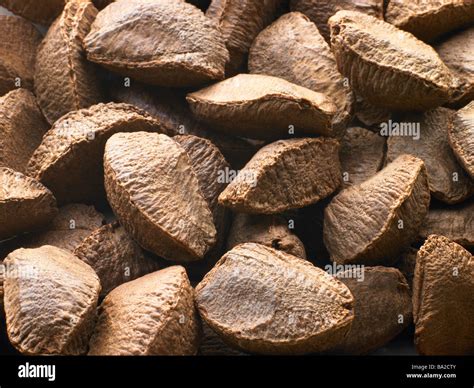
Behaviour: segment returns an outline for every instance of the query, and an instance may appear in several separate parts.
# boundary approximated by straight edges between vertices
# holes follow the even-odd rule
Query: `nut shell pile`
[[[474,355],[474,0],[0,0],[0,354],[121,356],[270,355]]]

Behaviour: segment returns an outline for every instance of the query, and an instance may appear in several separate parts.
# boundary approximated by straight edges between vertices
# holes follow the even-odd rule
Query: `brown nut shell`
[[[111,290],[124,283],[130,281],[160,269],[160,265],[158,261],[146,255],[140,247],[118,223],[113,223],[102,226],[91,233],[75,248],[74,253],[78,258],[91,266],[100,278],[102,288],[100,296],[104,298]]]
[[[390,0],[387,7],[385,16],[387,21],[402,29],[411,33],[420,39],[426,41],[432,41],[436,38],[446,33],[470,24],[474,22],[474,3],[470,0],[432,0],[428,1],[420,0],[412,0],[408,1],[400,0]]]
[[[97,303],[100,290],[99,279],[92,269],[69,252],[53,246],[45,246],[35,249],[18,249],[8,255],[4,262],[7,270],[4,283],[4,302],[8,334],[11,342],[21,353],[29,355],[45,355],[49,354],[74,355],[84,354],[87,350],[89,339],[95,323]]]
[[[353,101],[353,95],[349,87],[348,83],[338,71],[335,58],[329,46],[319,32],[317,27],[304,15],[298,12],[292,12],[284,15],[260,33],[252,44],[249,57],[249,69],[251,73],[268,75],[282,78],[290,82],[331,97],[337,107],[337,114],[333,120],[334,131],[337,135],[344,129],[351,117]]]
[[[360,269],[363,276],[359,277],[350,270],[337,275],[338,279],[348,287],[354,298],[354,318],[351,328],[344,342],[335,352],[339,353],[356,355],[370,353],[386,344],[394,338],[412,322],[412,305],[410,288],[406,280],[400,271],[394,268],[388,268],[380,267],[364,267]]]
[[[467,248],[474,247],[474,199],[457,205],[441,208],[436,208],[430,209],[419,232],[420,238],[424,239],[428,238],[431,234],[441,235],[448,238],[452,241]]]
[[[90,27],[98,12],[91,2],[80,0],[69,0],[60,16],[49,29],[39,49],[35,74],[35,92],[38,97],[38,102],[47,120],[52,124],[65,114],[99,103],[101,99],[100,83],[95,66],[87,61],[82,45],[82,41],[89,31]]]
[[[413,309],[415,324],[415,344],[419,353],[426,355],[461,355],[474,354],[474,333],[472,326],[474,315],[474,258],[467,250],[443,236],[430,235],[418,252],[413,288]]]
[[[353,317],[353,298],[348,288],[335,278],[304,260],[259,244],[247,243],[238,246],[224,255],[221,259],[196,288],[196,303],[201,316],[211,328],[217,332],[225,342],[251,353],[274,354],[300,354],[326,351],[342,342],[350,327]]]
[[[385,157],[385,139],[377,134],[364,128],[358,127],[352,127],[347,129],[345,134],[341,141],[340,159],[343,178],[343,185],[348,186],[361,183],[373,176],[382,168]]]
[[[457,78],[456,88],[451,101],[453,104],[461,106],[467,104],[474,99],[474,51],[473,47],[474,37],[474,27],[470,27],[449,37],[434,47],[440,57]]]
[[[6,8],[16,15],[19,15],[33,22],[43,24],[50,24],[61,12],[64,6],[68,0],[0,0],[0,5]]]
[[[41,143],[44,134],[48,131],[49,127],[42,114],[32,93],[25,89],[18,89],[10,92],[0,98],[0,166],[4,167],[8,167],[20,172],[24,173],[27,167],[28,162],[35,150]]]
[[[454,154],[459,162],[472,179],[474,179],[474,101],[471,101],[469,104],[455,113],[453,120],[448,127],[448,134],[449,142],[454,153]]]
[[[106,141],[114,134],[120,132],[131,132],[141,130],[160,131],[161,127],[159,122],[143,111],[128,104],[120,104],[110,103],[95,105],[89,108],[69,113],[56,122],[43,138],[41,145],[35,151],[29,162],[27,171],[29,175],[39,180],[51,189],[61,204],[76,202],[90,203],[103,201],[105,195],[103,185],[103,154]]]
[[[400,131],[398,135],[390,136],[387,141],[387,161],[390,162],[396,159],[400,154],[410,154],[423,160],[428,174],[430,190],[434,197],[448,204],[453,204],[461,202],[470,197],[474,192],[474,184],[456,159],[450,146],[448,136],[448,128],[453,125],[453,111],[445,108],[437,108],[437,109],[417,114],[410,114],[399,117],[398,122]],[[406,133],[401,129],[404,124],[406,129],[416,128],[418,132]]]
[[[20,173],[5,167],[0,167],[0,241],[23,233],[33,231],[45,226],[54,218],[57,213],[56,200],[52,193],[45,187],[37,181]]]
[[[0,15],[0,35],[2,39],[0,43],[0,96],[2,96],[11,90],[21,87],[31,90],[33,89],[33,80],[36,58],[37,49],[42,39],[40,32],[30,23],[22,18],[13,16]]]
[[[212,214],[199,186],[199,182],[186,151],[171,138],[166,135],[142,132],[115,134],[107,143],[104,156],[105,184],[108,200],[118,219],[125,228],[142,247],[168,260],[187,262],[202,259],[207,252],[216,242],[216,232]]]
[[[224,79],[224,68],[229,56],[222,36],[215,22],[206,17],[201,10],[183,1],[169,0],[145,1],[141,0],[116,1],[99,13],[84,43],[88,59],[102,65],[108,69],[150,84],[171,87],[187,87],[198,86],[214,80]]]
[[[408,33],[400,30],[392,25],[374,17],[351,11],[340,11],[329,19],[331,30],[331,45],[340,72],[349,79],[352,89],[359,95],[374,105],[387,108],[391,110],[426,110],[446,103],[450,99],[455,79],[451,72],[438,56],[434,49]]]
[[[230,55],[230,60],[227,64],[226,69],[226,73],[227,77],[234,75],[245,70],[248,51],[258,33],[276,16],[281,0],[264,0],[260,1],[248,0],[213,0],[206,11],[206,16],[216,21],[221,31]]]
[[[189,282],[184,267],[174,266],[144,276],[115,288],[104,300],[99,309],[99,318],[90,345],[89,355],[193,355],[197,353],[200,335],[200,323],[194,305],[194,291]]]
[[[235,213],[227,240],[227,249],[228,251],[240,244],[250,242],[261,244],[287,253],[306,260],[306,253],[304,245],[301,241],[289,228],[288,223],[284,217],[276,215],[253,215],[241,213]]]
[[[333,135],[332,121],[337,109],[332,99],[323,94],[304,88],[277,77],[253,74],[241,74],[201,90],[189,94],[187,99],[193,112],[197,118],[208,123],[215,129],[229,134],[256,139],[274,140],[296,134],[300,136],[307,134]]]
[[[410,155],[402,155],[372,177],[360,184],[348,187],[335,196],[325,210],[324,225],[324,242],[331,256],[331,260],[340,264],[353,263],[359,263],[368,265],[389,264],[395,261],[400,251],[409,245],[416,237],[423,220],[427,213],[430,201],[427,175],[423,161]]]
[[[100,213],[92,206],[81,204],[71,204],[60,207],[58,213],[48,226],[46,230],[27,235],[21,242],[22,247],[27,248],[37,248],[46,245],[54,246],[68,251],[73,252],[78,245],[94,231],[105,223],[104,215]]]
[[[341,170],[338,156],[339,144],[336,140],[328,138],[300,138],[302,139],[279,140],[260,149],[247,165],[241,170],[237,176],[222,193],[219,198],[220,203],[238,212],[264,214],[276,214],[287,210],[305,207],[318,201],[332,194],[341,184]]]
[[[292,11],[298,11],[304,14],[313,22],[314,22],[322,35],[329,43],[330,39],[330,32],[328,24],[329,18],[337,12],[341,10],[345,10],[356,11],[382,19],[383,19],[383,10],[384,0],[290,0],[290,6]]]

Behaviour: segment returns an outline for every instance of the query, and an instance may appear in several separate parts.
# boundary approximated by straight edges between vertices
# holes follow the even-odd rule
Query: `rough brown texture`
[[[330,195],[341,185],[341,170],[338,156],[339,146],[337,140],[326,138],[304,138],[300,139],[282,140],[270,144],[260,149],[252,159],[222,193],[219,198],[220,203],[239,212],[249,213],[272,214],[280,213],[287,210],[304,207],[316,202]]]
[[[104,66],[108,69],[144,82],[158,85],[175,87],[196,86],[215,80],[224,79],[224,67],[229,57],[223,38],[215,22],[206,17],[199,9],[183,1],[175,0],[158,0],[152,1],[130,0],[115,2],[100,12],[92,26],[91,31],[84,41],[88,59]]]
[[[21,353],[31,355],[42,355],[51,354],[74,355],[84,354],[87,350],[88,342],[95,323],[97,302],[100,290],[99,279],[92,269],[69,252],[52,246],[45,246],[35,249],[19,249],[9,254],[5,261],[7,271],[12,268],[12,276],[7,272],[4,283],[4,302],[9,340]]]
[[[100,307],[99,319],[90,343],[90,355],[193,355],[197,353],[200,334],[200,325],[194,305],[194,291],[189,282],[184,267],[174,266],[144,276],[115,288],[105,299]]]
[[[280,216],[251,215],[240,213],[235,213],[232,224],[227,240],[227,250],[231,250],[236,246],[243,243],[252,242],[267,246],[301,258],[306,259],[305,247],[301,241],[289,228],[286,219]]]
[[[172,139],[165,135],[141,132],[116,134],[107,143],[104,156],[105,184],[108,200],[118,219],[125,228],[142,247],[164,258],[175,261],[191,261],[202,259],[206,252],[216,243],[216,232],[212,214],[200,188],[198,179],[185,150]]]
[[[331,260],[341,264],[350,263],[362,263],[368,265],[386,264],[395,261],[398,254],[416,238],[418,230],[428,210],[430,199],[427,174],[423,162],[419,159],[409,155],[402,155],[371,178],[358,185],[351,186],[338,194],[331,202],[325,210],[324,229],[324,242],[331,256]]]
[[[67,0],[0,0],[0,5],[8,9],[12,12],[36,23],[45,24],[51,23],[61,12]]]
[[[53,126],[45,135],[41,144],[34,153],[29,162],[27,171],[29,175],[39,180],[52,190],[60,203],[83,202],[87,203],[99,201],[104,198],[102,161],[105,144],[108,138],[118,132],[131,132],[140,130],[155,131],[161,130],[160,123],[145,112],[128,104],[120,104],[111,103],[95,105],[89,108],[69,113],[56,122]]]
[[[0,167],[0,241],[23,233],[33,231],[45,226],[53,219],[57,212],[56,201],[53,195],[48,189],[38,182],[20,173],[5,167]]]
[[[352,127],[347,129],[345,134],[341,141],[340,159],[344,186],[348,186],[361,183],[371,177],[382,168],[384,162],[385,144],[385,139],[377,134],[361,127]]]
[[[258,35],[251,47],[249,58],[249,69],[252,74],[264,74],[282,78],[290,82],[331,97],[337,107],[337,114],[333,120],[334,132],[340,134],[351,117],[353,97],[348,84],[344,82],[343,76],[338,72],[334,55],[315,25],[305,16],[297,11],[282,16]]]
[[[217,130],[239,136],[257,139],[274,140],[296,134],[300,136],[307,134],[331,135],[333,131],[331,123],[338,110],[332,99],[323,94],[304,88],[277,77],[253,74],[241,74],[196,92],[188,94],[187,99],[193,112],[197,118],[208,123]],[[289,132],[293,128],[293,133]]]
[[[102,226],[105,222],[104,216],[93,207],[81,204],[71,204],[60,207],[59,212],[49,225],[47,229],[43,231],[25,236],[21,245],[26,248],[37,248],[45,245],[49,245],[58,247],[68,251],[73,252],[78,245],[94,231]]]
[[[346,11],[340,11],[329,19],[331,29],[331,46],[334,52],[339,71],[349,79],[352,89],[359,95],[374,105],[394,110],[424,110],[438,106],[446,102],[450,99],[451,88],[454,83],[454,78],[450,71],[432,48],[408,33],[401,31],[390,24],[376,18],[358,12]]]
[[[106,296],[111,290],[124,283],[135,279],[160,269],[159,262],[146,255],[138,245],[129,235],[122,226],[115,222],[114,223],[103,226],[88,235],[75,250],[74,253],[77,257],[91,266],[95,271],[99,277],[102,286],[101,297]]]
[[[89,31],[90,27],[98,12],[92,3],[82,0],[69,0],[60,16],[50,28],[38,51],[37,62],[35,74],[35,93],[38,98],[38,102],[47,120],[52,124],[66,113],[88,107],[97,103],[101,100],[100,83],[95,66],[87,61],[82,45],[82,41]]]
[[[445,236],[456,243],[466,247],[474,247],[474,200],[469,201],[469,202],[447,208],[438,208],[430,209],[424,221],[419,233],[421,238],[426,239],[429,235],[434,234]]]
[[[205,138],[213,142],[220,150],[230,164],[235,168],[242,168],[250,159],[256,151],[257,147],[249,141],[237,137],[211,131],[206,126],[195,119],[186,101],[186,93],[179,90],[160,88],[150,88],[135,82],[129,87],[125,87],[121,85],[112,89],[112,96],[115,101],[127,103],[135,106],[146,111],[159,120],[165,132],[170,135],[193,135]]]
[[[251,0],[213,0],[206,12],[206,16],[216,21],[221,31],[228,50],[230,55],[230,60],[226,67],[226,72],[227,76],[236,74],[245,69],[245,65],[249,48],[257,35],[267,24],[273,20],[276,15],[281,0],[263,0],[259,1]]]
[[[224,343],[217,333],[214,332],[204,320],[202,323],[202,337],[200,345],[198,354],[204,356],[242,356],[246,354],[236,349],[231,347]]]
[[[276,354],[299,354],[326,351],[339,344],[344,338],[350,328],[353,317],[353,298],[349,290],[339,281],[306,261],[285,253],[259,244],[249,243],[237,246],[223,257],[196,288],[196,302],[201,318],[228,343],[251,353]]]
[[[338,279],[348,287],[354,298],[354,319],[350,330],[344,342],[336,351],[345,354],[366,354],[383,346],[394,338],[412,322],[412,305],[410,288],[406,280],[400,271],[394,268],[378,267],[363,267],[363,281],[353,276],[350,270],[338,275]]]
[[[365,125],[370,127],[389,120],[391,117],[391,112],[387,109],[382,107],[376,106],[372,104],[360,96],[355,97],[354,111],[354,115],[359,121]]]
[[[474,51],[473,47],[474,37],[474,27],[471,27],[448,38],[434,47],[440,57],[457,78],[456,90],[453,95],[453,103],[461,106],[468,103],[474,99]]]
[[[398,122],[419,126],[419,139],[409,134],[402,136],[391,136],[387,142],[387,162],[394,161],[400,154],[411,154],[423,160],[427,170],[429,181],[430,191],[434,197],[449,204],[462,202],[474,192],[474,185],[457,161],[451,149],[448,139],[448,128],[452,125],[453,111],[445,108],[437,108],[437,109],[418,114],[410,114],[399,117]]]
[[[329,18],[337,12],[343,10],[358,11],[378,18],[383,20],[383,0],[290,0],[290,6],[292,11],[299,11],[306,15],[311,21],[315,23],[323,37],[329,42],[330,38],[330,33],[328,23]]]
[[[13,16],[0,15],[0,35],[2,39],[0,42],[0,96],[20,86],[32,90],[33,88],[33,79],[35,64],[36,53],[42,37],[38,30],[29,22],[21,18]]]
[[[455,30],[474,22],[474,3],[470,0],[412,0],[408,1],[402,0],[390,0],[386,10],[385,16],[387,21],[425,41],[431,41],[445,33]]]
[[[474,353],[474,333],[472,326],[474,315],[474,258],[470,253],[459,245],[442,236],[431,235],[418,252],[413,289],[413,311],[416,329],[415,334],[415,344],[419,353],[426,355],[462,355]]]
[[[416,259],[418,250],[414,248],[410,247],[401,253],[397,262],[396,266],[405,277],[407,282],[411,289],[413,288],[413,281],[416,263]]]
[[[228,184],[222,177],[230,168],[224,157],[216,146],[209,141],[205,139],[190,135],[185,136],[177,136],[173,138],[176,142],[184,148],[189,158],[194,171],[197,177],[201,191],[213,215],[213,220],[217,233],[216,242],[212,249],[207,253],[208,264],[212,267],[222,254],[229,225],[229,210],[218,203],[218,197]]]
[[[28,161],[37,147],[40,145],[43,136],[49,128],[36,102],[34,95],[26,89],[18,89],[10,92],[0,98],[0,166],[5,167],[9,167],[20,172],[25,172]]]
[[[459,162],[472,179],[474,179],[474,101],[471,101],[468,105],[456,112],[452,121],[448,127],[448,134],[449,142],[454,153]]]

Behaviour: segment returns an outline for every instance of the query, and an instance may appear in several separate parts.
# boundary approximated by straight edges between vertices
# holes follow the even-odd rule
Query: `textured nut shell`
[[[140,0],[116,1],[100,12],[92,26],[91,31],[84,41],[88,59],[102,65],[111,70],[147,83],[174,87],[197,86],[213,80],[223,79],[225,63],[230,59],[223,39],[214,21],[210,20],[197,8],[183,1],[167,0],[144,1]]]
[[[359,282],[357,278],[350,277],[351,273],[346,272],[338,276],[339,280],[349,288],[354,298],[354,319],[350,330],[344,342],[336,351],[345,354],[366,354],[381,347],[393,339],[412,322],[412,305],[410,288],[406,280],[400,271],[394,268],[378,267],[365,267],[364,272],[364,280]]]
[[[441,35],[459,28],[474,22],[474,3],[470,0],[432,0],[428,1],[420,0],[390,0],[386,10],[385,16],[387,21],[425,41],[431,41]]]
[[[23,240],[21,245],[25,248],[37,248],[46,245],[54,246],[68,251],[73,252],[78,245],[95,230],[101,227],[105,222],[104,216],[93,207],[81,204],[71,204],[60,207],[59,212],[49,225],[45,231],[27,235]]]
[[[184,267],[174,266],[144,276],[115,288],[105,299],[101,305],[99,319],[90,343],[90,355],[192,355],[197,353],[200,333],[200,325],[194,305],[194,291],[189,282]]]
[[[33,78],[37,48],[41,41],[42,37],[38,30],[27,21],[21,18],[13,16],[0,15],[0,35],[2,39],[0,43],[0,96],[17,87],[16,82],[18,78],[21,82],[21,86],[28,89],[33,89]]]
[[[418,250],[414,248],[410,247],[405,250],[402,253],[399,257],[398,262],[397,260],[396,266],[405,277],[409,286],[412,289],[416,263],[416,259]]]
[[[100,83],[95,67],[86,60],[82,45],[82,41],[89,31],[90,27],[98,12],[92,3],[82,0],[69,0],[60,16],[50,28],[38,51],[37,62],[35,74],[35,93],[38,97],[38,102],[47,120],[52,124],[66,113],[88,107],[97,103],[101,100]]]
[[[0,5],[8,9],[12,12],[34,22],[42,24],[49,24],[60,14],[65,4],[69,0],[0,0]]]
[[[179,134],[184,135],[193,135],[207,139],[213,142],[220,150],[227,160],[234,168],[239,169],[245,165],[251,158],[258,148],[245,139],[215,132],[209,130],[206,126],[195,119],[186,101],[185,93],[174,89],[166,89],[162,88],[156,90],[134,82],[130,87],[124,87],[122,86],[112,89],[112,94],[115,101],[127,103],[133,105],[146,111],[159,120],[165,133],[169,134],[170,136]]]
[[[221,31],[230,55],[230,60],[227,65],[226,70],[227,76],[236,74],[245,68],[245,64],[250,46],[258,34],[276,15],[281,0],[263,0],[259,1],[251,0],[213,0],[206,11],[206,16],[217,22]]]
[[[462,202],[474,193],[474,184],[457,161],[449,144],[448,135],[448,128],[452,125],[453,111],[445,108],[437,108],[437,109],[418,114],[410,114],[399,118],[399,123],[419,123],[420,138],[416,140],[410,136],[391,136],[387,141],[387,162],[394,161],[400,154],[411,154],[423,160],[428,174],[430,190],[434,197],[446,203],[451,204]],[[457,181],[453,178],[457,173]]]
[[[340,11],[329,19],[331,29],[331,46],[334,52],[339,71],[349,79],[352,89],[359,95],[374,105],[388,108],[394,110],[424,110],[441,105],[449,100],[454,79],[450,71],[432,48],[410,34],[400,30],[390,24],[376,18],[356,12],[346,11]]]
[[[241,74],[196,92],[188,94],[187,99],[193,112],[197,118],[210,124],[216,129],[238,136],[259,139],[275,140],[284,137],[288,137],[290,127],[294,125],[296,134],[313,134],[332,135],[331,123],[337,109],[331,98],[276,77],[252,74]]]
[[[343,10],[358,11],[378,18],[383,20],[383,0],[298,0],[290,0],[290,6],[292,11],[299,11],[306,15],[311,21],[315,23],[323,37],[329,42],[330,38],[330,33],[328,23],[329,18],[338,11]]]
[[[358,185],[351,186],[338,194],[331,202],[325,210],[324,225],[324,242],[331,256],[331,260],[340,263],[362,263],[367,265],[388,264],[396,259],[401,250],[410,244],[415,238],[423,220],[428,211],[430,200],[426,170],[422,161],[410,155],[402,155],[371,178]],[[400,219],[403,223],[403,228],[398,228]]]
[[[7,267],[15,270],[15,276],[6,276],[4,283],[4,301],[9,339],[21,353],[33,355],[52,354],[74,355],[85,354],[95,321],[97,303],[100,290],[99,280],[92,269],[69,252],[50,246],[44,246],[36,249],[19,249],[9,254],[4,263]]]
[[[246,354],[237,349],[233,348],[224,343],[217,333],[214,332],[205,321],[202,321],[202,338],[200,343],[199,350],[198,354],[204,356],[242,356]]]
[[[10,92],[0,98],[0,166],[9,167],[20,172],[25,172],[29,160],[36,148],[41,144],[42,138],[49,128],[36,102],[34,95],[26,89],[18,89]]]
[[[361,183],[373,176],[382,168],[385,156],[385,139],[377,134],[361,127],[352,127],[347,129],[345,134],[341,141],[340,159],[343,176],[343,185],[348,186]]]
[[[435,48],[438,54],[443,61],[454,74],[457,78],[456,91],[453,96],[454,103],[461,105],[467,104],[474,99],[474,26],[447,38],[445,41],[436,45]]]
[[[461,355],[474,353],[474,333],[472,326],[474,315],[474,260],[472,255],[459,245],[442,236],[431,235],[418,252],[413,289],[413,309],[415,324],[415,344],[419,353],[426,355]]]
[[[333,124],[337,134],[347,123],[351,117],[353,98],[350,88],[345,86],[342,75],[338,72],[335,58],[328,45],[320,34],[317,27],[304,15],[297,12],[292,12],[284,15],[258,35],[251,47],[248,66],[251,73],[258,74],[264,74],[282,78],[290,82],[331,97],[336,105],[338,112]]]
[[[4,167],[0,167],[0,241],[19,234],[36,230],[46,225],[53,219],[57,212],[56,201],[53,195],[48,189],[38,182],[20,173]]]
[[[282,140],[272,143],[260,149],[252,159],[222,193],[219,198],[220,203],[237,211],[246,213],[275,214],[291,209],[304,207],[316,202],[330,195],[341,185],[341,171],[338,157],[339,145],[336,140],[327,138],[303,138],[299,139]]]
[[[280,251],[259,244],[247,243],[236,247],[223,257],[196,288],[196,303],[201,316],[227,343],[252,353],[277,354],[299,354],[325,351],[340,343],[350,328],[353,317],[353,298],[349,290],[339,281],[306,261]]]
[[[453,120],[448,127],[448,134],[449,142],[454,153],[459,162],[472,179],[474,179],[474,101],[471,101],[467,106],[456,112]]]
[[[107,143],[104,156],[105,186],[109,202],[119,221],[142,247],[166,259],[177,261],[191,261],[201,259],[216,241],[216,231],[213,221],[212,214],[199,186],[199,182],[190,160],[184,149],[173,140],[165,135],[141,132],[115,134]]]
[[[231,228],[227,240],[227,250],[231,250],[236,246],[240,244],[249,242],[261,244],[287,253],[306,260],[306,254],[304,245],[296,235],[292,233],[288,226],[288,222],[280,216],[253,215],[238,213],[234,215]]]
[[[100,200],[104,197],[102,160],[105,143],[116,132],[131,132],[140,130],[157,131],[161,130],[160,123],[145,112],[128,104],[120,104],[110,103],[96,105],[89,108],[69,113],[56,122],[53,126],[45,135],[41,144],[34,153],[28,164],[28,174],[39,180],[51,189],[60,203],[83,202],[87,203]]]
[[[111,290],[124,283],[160,269],[159,262],[147,256],[138,245],[129,235],[122,226],[115,222],[101,227],[89,234],[75,250],[74,253],[78,258],[91,266],[95,271],[99,277],[102,286],[101,297],[107,295]]]
[[[365,125],[370,127],[389,120],[391,117],[391,112],[386,109],[372,104],[360,96],[355,97],[354,111],[354,115],[359,121]]]
[[[228,184],[219,177],[227,170],[231,168],[217,147],[209,141],[205,139],[190,135],[185,136],[177,136],[173,138],[179,145],[185,149],[198,180],[201,191],[212,213],[214,223],[217,233],[217,237],[216,242],[212,250],[208,253],[208,257],[213,258],[213,265],[217,260],[215,256],[220,256],[226,236],[229,222],[229,213],[227,209],[218,203],[218,197]]]
[[[420,238],[426,239],[429,235],[434,234],[445,236],[456,243],[466,247],[474,247],[474,200],[469,201],[469,202],[447,208],[440,208],[430,209],[424,221],[419,233]]]

